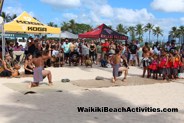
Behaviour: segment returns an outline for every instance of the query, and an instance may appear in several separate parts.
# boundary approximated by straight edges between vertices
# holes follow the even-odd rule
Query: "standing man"
[[[136,44],[136,41],[133,41],[131,45],[129,46],[130,56],[130,65],[134,66],[135,65],[136,65],[137,54],[138,48]]]
[[[139,49],[140,51],[140,45],[138,40],[137,43],[137,62],[139,67],[140,65],[140,54]]]
[[[62,46],[62,47],[64,51],[64,57],[65,63],[68,63],[68,61],[70,50],[70,42],[69,44],[68,39],[65,39],[65,41]]]
[[[109,39],[105,39],[105,43],[102,44],[102,58],[103,60],[106,54],[107,54],[109,50],[109,45],[110,47],[108,40]]]
[[[75,41],[72,41],[69,46],[69,51],[70,49],[69,56],[69,66],[71,66],[72,57],[75,53],[75,50],[76,46],[74,42]]]
[[[160,49],[159,42],[156,42],[155,45],[153,45],[152,49],[154,54],[160,55]]]
[[[36,48],[33,38],[29,38],[28,42],[29,41],[28,51],[28,54],[34,55]]]

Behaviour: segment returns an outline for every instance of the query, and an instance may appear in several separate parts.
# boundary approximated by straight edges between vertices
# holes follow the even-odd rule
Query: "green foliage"
[[[162,37],[163,33],[163,31],[164,30],[160,29],[159,25],[157,28],[156,26],[153,30],[154,37],[155,36],[157,36],[157,41],[158,43],[158,39],[161,34]]]
[[[148,30],[149,34],[149,43],[150,41],[151,31],[152,33],[154,26],[154,25],[150,23],[148,23],[145,27],[145,32],[147,32]]]
[[[131,40],[136,40],[135,33],[135,27],[131,26],[128,28],[128,31],[131,38]]]
[[[2,16],[5,22],[5,23],[10,22],[16,18],[17,16],[18,15],[14,14],[11,15],[4,12],[2,12],[1,16]]]
[[[63,31],[67,31],[71,32],[75,34],[78,34],[86,32],[92,30],[92,27],[90,25],[81,23],[82,24],[78,23],[75,23],[75,21],[73,19],[68,22],[63,22],[61,25],[61,30]]]
[[[137,38],[139,42],[142,42],[143,40],[144,28],[142,24],[137,24],[135,28],[136,32],[136,35],[139,37]]]
[[[58,27],[57,24],[54,23],[54,22],[50,22],[46,25],[53,27]]]
[[[126,35],[128,32],[127,28],[122,25],[123,24],[118,24],[116,28],[117,33],[118,32]]]

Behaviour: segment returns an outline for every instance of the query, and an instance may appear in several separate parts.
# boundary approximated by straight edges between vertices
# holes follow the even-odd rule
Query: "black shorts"
[[[177,75],[178,73],[178,68],[172,68],[171,71],[172,75]]]
[[[148,58],[144,58],[142,59],[143,67],[147,67],[151,64],[150,63]]]
[[[64,53],[64,57],[69,57],[69,53]]]

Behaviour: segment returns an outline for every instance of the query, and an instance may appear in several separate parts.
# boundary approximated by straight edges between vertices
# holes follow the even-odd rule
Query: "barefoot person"
[[[115,55],[112,57],[111,62],[112,60],[113,70],[113,77],[112,81],[114,84],[118,76],[118,72],[120,67],[121,57],[120,53],[121,55],[121,50],[120,52],[117,48],[115,51]]]
[[[148,66],[150,65],[149,61],[150,63],[150,58],[149,60],[150,54],[150,47],[148,45],[148,41],[147,43],[146,41],[145,46],[144,45],[142,49],[143,55],[143,60],[142,58],[143,64],[143,73],[142,77],[144,77],[147,70],[147,76],[149,79],[150,73]]]
[[[33,63],[35,66],[35,67],[33,71],[34,73],[33,72],[33,77],[34,81],[32,82],[31,83],[29,87],[34,87],[39,86],[39,82],[44,80],[42,79],[45,78],[47,76],[49,84],[50,85],[52,85],[52,75],[50,71],[48,70],[44,70],[44,61],[49,60],[47,59],[51,58],[51,48],[49,48],[49,51],[42,52],[44,53],[42,55],[39,51],[36,55],[34,59],[33,57]]]
[[[124,71],[124,79],[123,77],[122,81],[126,81],[126,80],[128,73],[128,68],[129,70],[127,59],[124,55],[121,56],[122,60],[122,64],[120,68],[119,67],[119,72],[123,73]]]

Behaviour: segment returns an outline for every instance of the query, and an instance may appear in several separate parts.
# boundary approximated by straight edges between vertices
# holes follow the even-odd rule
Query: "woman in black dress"
[[[33,70],[34,66],[32,62],[32,56],[33,55],[29,54],[27,56],[24,64],[25,74],[33,74]]]

